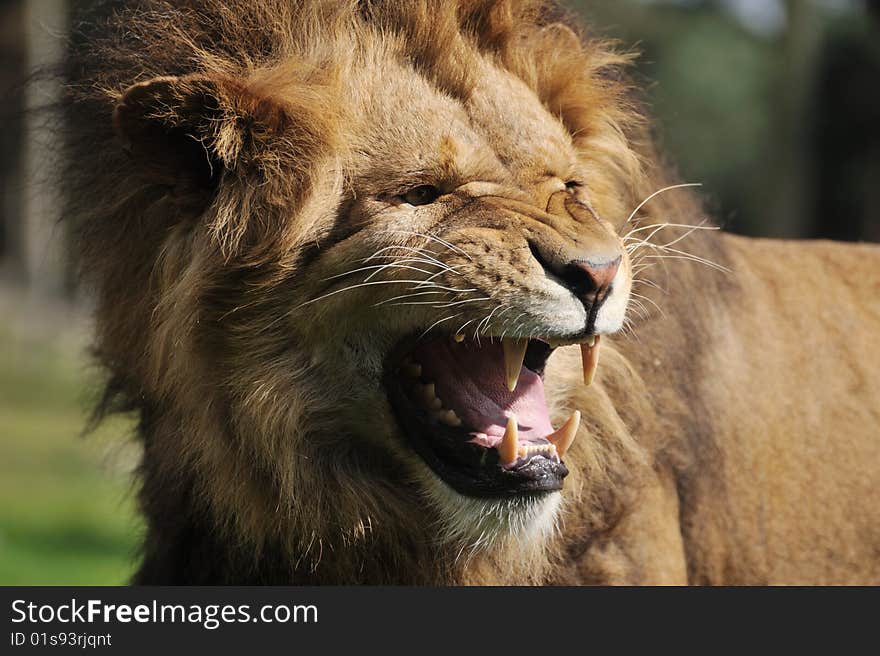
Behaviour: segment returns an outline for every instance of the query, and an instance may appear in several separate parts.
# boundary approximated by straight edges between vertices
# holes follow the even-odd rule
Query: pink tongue
[[[492,343],[485,341],[480,348],[473,342],[457,343],[448,338],[431,341],[417,348],[412,355],[413,359],[422,366],[422,380],[435,383],[435,392],[445,408],[454,410],[466,428],[487,446],[495,446],[504,435],[508,415],[516,414],[520,442],[545,443],[544,437],[553,432],[544,393],[543,381],[539,375],[525,367],[521,369],[516,389],[512,393],[508,390],[505,379],[503,350],[499,341]],[[488,438],[482,439],[479,434],[485,434]]]

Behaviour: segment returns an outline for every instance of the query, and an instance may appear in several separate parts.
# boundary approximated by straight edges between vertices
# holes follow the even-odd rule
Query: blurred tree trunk
[[[62,95],[61,79],[51,74],[37,74],[28,81],[26,96],[26,112],[23,214],[23,247],[26,279],[29,290],[36,295],[60,296],[69,292],[67,261],[65,255],[63,230],[59,222],[61,215],[61,195],[59,159],[61,134],[56,130],[60,120],[56,106]],[[65,34],[67,26],[67,4],[65,0],[42,0],[26,3],[25,24],[27,39],[27,67],[29,71],[44,71],[61,63],[65,50]]]
[[[0,0],[0,60],[3,64],[0,68],[0,117],[4,126],[0,133],[0,274],[13,280],[20,279],[23,271],[23,241],[21,227],[23,100],[21,84],[25,76],[24,0]]]
[[[783,64],[779,84],[784,91],[775,119],[778,143],[774,149],[778,154],[775,162],[768,163],[774,168],[768,172],[767,179],[772,188],[767,190],[769,219],[774,227],[774,236],[787,237],[804,237],[811,224],[809,184],[813,164],[808,136],[811,102],[815,90],[817,62],[822,43],[822,24],[818,9],[813,0],[786,0],[788,26],[781,44]]]

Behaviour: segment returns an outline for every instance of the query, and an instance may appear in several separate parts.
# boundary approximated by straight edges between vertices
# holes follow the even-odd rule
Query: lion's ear
[[[225,170],[243,165],[256,147],[254,133],[258,126],[261,134],[283,129],[286,122],[282,110],[265,98],[258,98],[243,85],[232,79],[214,79],[200,74],[180,77],[159,77],[133,85],[124,92],[114,111],[114,126],[138,167],[138,171],[153,183],[168,186],[175,197],[189,201],[202,199],[217,186]]]

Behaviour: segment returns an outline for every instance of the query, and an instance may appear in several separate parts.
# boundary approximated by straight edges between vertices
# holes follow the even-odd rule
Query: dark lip
[[[384,383],[391,407],[399,427],[409,445],[440,478],[456,491],[466,496],[485,498],[507,498],[562,490],[563,480],[569,472],[564,463],[537,455],[510,468],[502,468],[496,450],[469,443],[466,429],[452,428],[431,420],[425,412],[411,401],[401,382],[402,378],[398,372],[401,361],[415,346],[417,339],[406,339],[398,345],[387,360]],[[553,349],[546,345],[536,347],[532,364],[538,367],[537,372],[543,376],[543,366]],[[526,367],[530,364],[527,356]],[[540,353],[545,346],[546,352]]]

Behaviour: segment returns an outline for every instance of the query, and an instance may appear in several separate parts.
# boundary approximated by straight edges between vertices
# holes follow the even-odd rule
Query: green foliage
[[[776,29],[754,30],[724,7],[733,4],[719,0],[664,1],[658,0],[568,0],[597,34],[615,36],[624,47],[638,50],[637,77],[644,85],[661,150],[678,170],[680,180],[700,183],[712,218],[729,230],[755,236],[797,237],[877,240],[880,229],[876,216],[876,183],[872,183],[880,156],[876,71],[880,69],[880,51],[876,19],[854,3],[848,10],[815,0],[786,1],[786,20]],[[842,95],[833,83],[836,78],[841,86],[853,91]],[[835,134],[829,149],[828,126],[834,126]]]
[[[76,347],[61,348],[51,343],[19,339],[0,331],[0,546],[0,585],[87,584],[124,584],[132,573],[141,526],[136,518],[128,473],[136,460],[137,448],[123,438],[132,427],[122,419],[113,420],[88,437],[81,434],[88,416],[86,399],[96,392],[95,376],[87,371]]]

